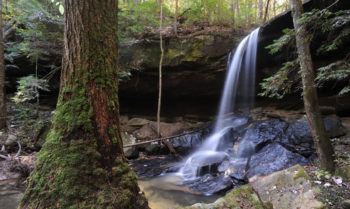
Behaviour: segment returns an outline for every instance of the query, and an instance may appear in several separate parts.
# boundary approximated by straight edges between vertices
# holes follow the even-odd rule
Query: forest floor
[[[318,192],[317,199],[326,204],[326,208],[333,209],[338,209],[343,207],[342,204],[344,200],[350,200],[350,182],[345,181],[339,177],[333,176],[326,172],[322,170],[318,167],[316,161],[315,165],[305,166],[306,170],[314,182],[318,187],[320,191]],[[343,137],[337,138],[332,139],[333,145],[335,152],[337,167],[341,167],[350,166],[350,118],[342,118],[342,125],[344,126],[346,133]]]
[[[37,109],[34,105],[30,104],[18,105],[12,102],[8,102],[8,121],[9,127],[7,133],[0,132],[0,148],[2,147],[0,154],[8,158],[7,160],[0,157],[0,203],[2,196],[15,191],[14,195],[18,195],[25,187],[26,183],[26,178],[34,168],[34,162],[41,145],[50,126],[53,113],[52,107],[41,106]],[[319,187],[319,191],[317,198],[322,202],[326,204],[326,208],[331,208],[333,209],[340,208],[343,201],[350,198],[350,183],[338,177],[329,174],[318,167],[317,162],[313,164],[304,167],[307,171],[315,185]],[[339,138],[332,139],[336,154],[337,167],[350,166],[350,118],[341,118],[347,134]],[[17,178],[15,185],[22,189],[12,189],[6,193],[2,190],[9,188],[7,184],[3,185],[3,182],[12,181]],[[17,141],[20,141],[20,148],[18,145]]]

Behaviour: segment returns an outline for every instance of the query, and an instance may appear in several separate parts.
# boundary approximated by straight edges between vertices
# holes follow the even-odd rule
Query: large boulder
[[[302,166],[297,165],[287,169],[279,172],[273,173],[267,176],[263,177],[256,177],[249,180],[250,184],[259,195],[264,203],[268,203],[270,202],[273,206],[273,208],[284,209],[319,209],[324,208],[323,204],[315,198],[317,193],[317,188],[313,186],[310,178]]]
[[[266,146],[261,150],[257,153],[252,156],[249,163],[249,168],[247,176],[250,178],[255,175],[265,175],[281,170],[285,169],[297,164],[301,164],[305,165],[309,163],[307,159],[301,155],[297,153],[292,152],[280,144],[278,143],[273,143]]]

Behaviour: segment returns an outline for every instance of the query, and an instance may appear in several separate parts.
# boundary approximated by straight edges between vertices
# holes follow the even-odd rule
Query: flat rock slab
[[[319,209],[324,208],[323,204],[315,198],[316,194],[317,188],[312,186],[310,178],[302,166],[297,165],[288,169],[274,173],[264,177],[254,177],[249,180],[251,184],[255,191],[257,191],[263,202],[266,204],[269,202],[273,205],[273,208],[280,209]]]

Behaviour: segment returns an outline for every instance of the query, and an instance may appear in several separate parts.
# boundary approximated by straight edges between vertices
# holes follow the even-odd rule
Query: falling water
[[[255,88],[255,77],[256,63],[257,47],[259,28],[258,28],[240,42],[233,56],[229,56],[227,72],[225,84],[221,99],[218,116],[213,133],[207,138],[198,150],[188,157],[183,166],[180,170],[180,174],[186,179],[191,179],[196,178],[199,168],[204,164],[208,164],[208,159],[219,158],[223,158],[227,156],[227,153],[217,150],[220,140],[225,134],[233,128],[237,127],[244,123],[246,119],[240,118],[235,119],[234,121],[225,119],[226,115],[234,110],[239,95],[239,103],[244,105],[246,109],[252,108],[254,104]]]

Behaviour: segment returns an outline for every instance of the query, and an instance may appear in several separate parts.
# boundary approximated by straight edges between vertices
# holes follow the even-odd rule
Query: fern
[[[28,76],[20,78],[18,82],[19,86],[18,85],[17,91],[14,97],[12,97],[12,100],[17,103],[22,103],[28,101],[33,100],[39,97],[39,92],[38,90],[46,91],[50,91],[49,88],[48,80],[35,78],[32,74]]]
[[[274,75],[270,77],[265,79],[262,83],[260,83],[261,87],[263,90],[263,92],[259,93],[259,96],[263,96],[272,97],[279,99],[281,99],[287,94],[291,93],[292,87],[294,82],[289,78],[290,74],[298,68],[299,68],[298,60],[293,60],[295,61],[284,63],[283,67],[277,71]]]
[[[322,87],[326,81],[340,81],[348,79],[350,75],[350,65],[347,63],[343,61],[337,61],[339,62],[332,63],[326,66],[319,68],[317,71],[316,83],[318,87]]]
[[[295,33],[294,29],[291,29],[287,28],[283,30],[284,35],[279,38],[280,39],[274,40],[272,44],[265,47],[265,49],[268,49],[270,54],[273,55],[281,51],[284,47],[290,43],[295,40]]]

